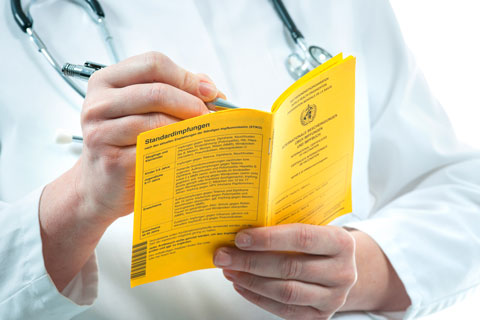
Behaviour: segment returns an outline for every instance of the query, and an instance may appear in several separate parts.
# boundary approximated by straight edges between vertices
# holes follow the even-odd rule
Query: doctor
[[[0,98],[0,222],[3,228],[0,237],[0,318],[155,319],[263,319],[278,317],[300,319],[335,317],[353,319],[413,318],[439,310],[461,299],[480,283],[480,155],[461,147],[456,141],[444,112],[434,99],[406,49],[387,1],[286,1],[287,7],[307,38],[337,53],[341,51],[357,56],[356,139],[353,183],[354,211],[326,227],[293,225],[245,230],[237,235],[235,248],[220,248],[213,259],[219,269],[199,271],[130,289],[129,284],[132,222],[135,140],[137,133],[208,112],[204,103],[222,95],[219,88],[240,105],[268,110],[276,96],[292,82],[283,62],[291,50],[282,33],[282,25],[268,1],[219,2],[215,1],[101,1],[123,57],[130,58],[95,73],[88,83],[87,97],[83,102],[32,50],[11,18],[8,5],[4,5],[0,33],[4,36],[2,84]],[[31,8],[36,18],[36,28],[65,60],[109,62],[97,33],[84,11],[68,2],[47,1]],[[53,134],[58,127],[81,131],[85,139],[82,150],[53,144]]]

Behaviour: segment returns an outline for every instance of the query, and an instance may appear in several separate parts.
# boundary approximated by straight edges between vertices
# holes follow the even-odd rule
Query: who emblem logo
[[[308,104],[306,108],[301,112],[300,119],[303,126],[304,124],[304,126],[310,123],[315,119],[317,108],[315,104]]]

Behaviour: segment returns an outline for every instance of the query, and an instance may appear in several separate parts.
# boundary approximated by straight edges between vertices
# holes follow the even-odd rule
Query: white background
[[[417,60],[426,77],[433,92],[448,113],[459,140],[480,149],[480,4],[480,0],[391,0],[406,41]],[[423,320],[480,320],[480,291],[465,300],[439,313],[421,319]]]
[[[429,83],[431,88],[448,113],[455,128],[458,137],[463,141],[480,148],[480,40],[480,0],[390,0],[396,13],[406,41],[415,56]]]

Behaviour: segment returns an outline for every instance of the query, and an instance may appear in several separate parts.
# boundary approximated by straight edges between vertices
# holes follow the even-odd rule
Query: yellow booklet
[[[245,228],[291,223],[326,224],[341,215],[351,212],[351,177],[353,154],[355,90],[355,57],[344,58],[340,54],[298,80],[277,99],[269,113],[248,109],[226,110],[186,120],[140,134],[137,141],[136,175],[131,285],[135,286],[195,270],[215,267],[212,262],[215,249],[221,246],[233,246],[236,232]]]

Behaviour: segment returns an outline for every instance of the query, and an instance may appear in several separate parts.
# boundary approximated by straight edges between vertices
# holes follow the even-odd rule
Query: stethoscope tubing
[[[11,5],[12,13],[16,22],[22,31],[26,33],[28,28],[32,28],[33,24],[33,19],[28,15],[24,11],[22,5],[21,0],[11,0]],[[91,9],[98,17],[105,18],[105,14],[101,5],[97,0],[83,0]]]
[[[308,72],[310,63],[314,67],[322,63],[315,56],[311,51],[314,50],[321,52],[326,59],[332,58],[330,54],[322,48],[317,46],[312,46],[308,47],[302,34],[295,24],[288,11],[281,0],[272,0],[273,6],[297,47],[303,52],[304,57],[302,58],[296,53],[291,54],[287,60],[287,68],[293,77],[297,79]],[[38,50],[55,70],[69,85],[73,89],[81,96],[85,98],[87,92],[76,83],[69,77],[65,75],[60,64],[55,59],[36,32],[33,27],[34,22],[32,17],[23,10],[22,4],[21,0],[11,0],[11,8],[14,19],[21,30],[29,36],[30,40],[34,43]],[[96,0],[74,0],[88,7],[87,11],[94,21],[98,24],[105,42],[112,61],[116,63],[120,60],[114,45],[113,39],[105,23],[105,13],[100,3]],[[57,143],[83,142],[83,137],[73,135],[65,131],[61,130],[57,132]],[[216,101],[216,106],[223,106],[227,108],[236,108],[225,101],[226,105],[222,105],[222,99],[216,99],[221,101]],[[300,65],[293,67],[288,63],[291,58],[299,61]]]
[[[310,70],[321,64],[332,57],[330,53],[321,47],[315,46],[308,46],[303,35],[297,27],[285,6],[282,0],[271,0],[274,8],[298,49],[287,58],[286,63],[287,68],[293,78],[298,79]],[[84,98],[86,94],[85,90],[71,79],[65,76],[62,72],[62,67],[55,59],[33,28],[34,21],[30,14],[22,9],[22,0],[11,0],[11,5],[12,13],[17,24],[23,32],[27,34],[32,42],[36,45],[38,50],[55,70],[68,84],[73,89]],[[105,23],[105,13],[100,3],[96,0],[74,0],[84,6],[89,14],[99,27],[111,59],[116,64],[119,60],[119,56],[115,48],[113,39]]]
[[[282,0],[272,0],[273,6],[283,24],[288,31],[293,41],[305,56],[305,58],[313,59],[314,67],[323,63],[325,59],[322,59],[315,55],[313,51],[317,51],[322,53],[327,60],[333,56],[329,52],[321,47],[317,46],[308,46],[303,35],[300,31],[285,7]]]
[[[50,52],[39,36],[35,31],[33,27],[34,21],[32,17],[23,10],[21,0],[11,0],[11,7],[12,13],[17,24],[23,32],[27,34],[32,42],[35,44],[39,52],[45,57],[48,62],[62,78],[66,81],[69,86],[81,96],[85,98],[86,94],[85,90],[82,88],[70,78],[66,77],[62,72],[62,67]],[[89,13],[98,25],[100,29],[112,61],[117,62],[119,61],[119,57],[114,45],[113,39],[105,23],[105,14],[103,9],[97,0],[82,0],[81,2],[88,7],[90,11]]]
[[[282,22],[289,32],[294,42],[297,43],[298,39],[300,38],[304,38],[302,33],[299,30],[290,15],[288,11],[281,0],[272,0],[273,5]]]

